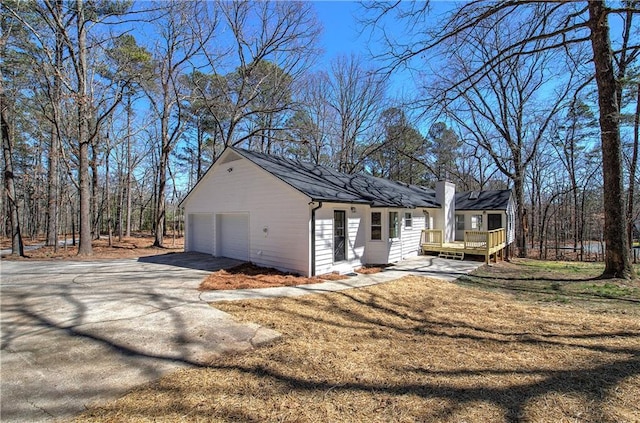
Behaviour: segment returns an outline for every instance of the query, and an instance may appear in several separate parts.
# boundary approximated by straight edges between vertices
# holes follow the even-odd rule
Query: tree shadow
[[[114,285],[78,282],[81,274],[75,278],[57,279],[53,282],[14,282],[2,287],[2,336],[1,340],[2,376],[2,417],[9,420],[37,421],[42,419],[68,417],[83,411],[87,403],[113,399],[140,384],[155,380],[169,370],[185,367],[205,367],[216,357],[230,350],[252,349],[259,327],[233,321],[205,303],[186,298],[169,288],[155,289],[152,284],[139,284],[140,274],[128,280],[118,279]]]
[[[454,344],[458,341],[476,345],[489,345],[497,351],[553,351],[558,354],[562,351],[576,351],[583,359],[585,354],[593,354],[593,361],[573,361],[569,355],[566,365],[549,366],[542,360],[536,367],[522,364],[504,368],[500,364],[476,367],[466,364],[457,369],[441,369],[426,365],[419,361],[410,366],[397,364],[396,380],[383,378],[365,382],[361,378],[353,377],[346,380],[337,380],[321,375],[301,377],[283,351],[286,362],[274,363],[280,355],[269,354],[270,361],[255,362],[251,366],[240,361],[223,366],[215,365],[216,369],[240,371],[264,380],[266,385],[278,382],[284,392],[348,394],[365,395],[418,396],[426,400],[438,399],[438,404],[450,403],[427,417],[432,420],[444,420],[462,409],[479,403],[489,404],[503,411],[505,421],[517,423],[532,420],[526,409],[533,402],[546,399],[548,395],[579,397],[589,406],[582,411],[585,421],[616,421],[603,408],[620,383],[640,374],[640,331],[621,328],[615,331],[580,328],[573,322],[566,321],[566,330],[554,330],[561,322],[536,316],[522,316],[524,324],[486,326],[475,321],[473,316],[463,319],[430,314],[428,301],[420,302],[420,308],[408,304],[405,297],[396,297],[391,293],[378,288],[375,292],[343,291],[331,294],[335,300],[325,302],[320,300],[323,296],[300,297],[295,300],[303,307],[291,307],[289,302],[281,306],[278,300],[251,302],[251,307],[262,308],[266,313],[287,315],[307,325],[323,325],[328,327],[352,329],[353,336],[378,336],[391,342],[398,333],[407,337],[428,335],[424,342]],[[456,378],[471,377],[477,379],[477,385],[455,384]],[[508,377],[517,382],[505,384],[491,382],[502,377]],[[537,331],[530,330],[527,321],[544,328]],[[319,311],[330,311],[326,316]],[[430,382],[433,377],[440,380]],[[371,331],[376,328],[384,331]]]

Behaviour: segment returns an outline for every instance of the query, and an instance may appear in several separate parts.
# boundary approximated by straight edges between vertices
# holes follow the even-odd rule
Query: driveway
[[[83,262],[55,261],[2,261],[0,286],[1,300],[1,383],[0,420],[4,422],[19,421],[45,421],[72,416],[84,410],[90,403],[117,398],[135,386],[154,380],[169,371],[179,368],[205,365],[218,354],[232,350],[245,350],[278,337],[277,332],[251,324],[243,324],[233,321],[229,315],[211,307],[204,302],[196,288],[209,272],[239,263],[196,253],[183,253],[137,259]]]
[[[0,359],[2,374],[0,388],[0,422],[27,422],[48,421],[73,416],[92,404],[117,398],[138,385],[155,380],[167,372],[180,368],[204,366],[219,353],[249,349],[277,338],[278,332],[256,325],[236,322],[227,314],[208,305],[212,301],[291,296],[336,291],[387,282],[410,274],[452,280],[476,268],[483,263],[454,261],[421,256],[397,264],[378,274],[355,276],[346,280],[294,287],[205,292],[197,292],[198,285],[209,272],[234,265],[240,262],[196,253],[182,253],[126,260],[92,261],[1,261],[0,279],[2,339]]]

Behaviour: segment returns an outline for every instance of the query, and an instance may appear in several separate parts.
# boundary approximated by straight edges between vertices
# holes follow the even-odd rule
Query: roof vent
[[[479,198],[480,192],[478,191],[472,191],[469,196],[469,199],[473,200],[477,200]]]

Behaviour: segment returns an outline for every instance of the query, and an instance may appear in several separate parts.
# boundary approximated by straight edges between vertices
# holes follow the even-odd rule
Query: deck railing
[[[464,232],[464,242],[444,242],[442,230],[434,229],[423,229],[421,235],[421,245],[423,252],[438,252],[442,253],[453,252],[461,252],[468,254],[484,255],[488,264],[493,254],[496,260],[504,254],[503,250],[506,245],[506,230],[502,228],[497,230],[487,231],[476,231],[468,230]]]
[[[464,249],[471,248],[485,249],[489,251],[504,244],[506,238],[504,229],[497,229],[490,231],[477,231],[467,230],[464,234]]]
[[[423,229],[421,235],[421,245],[439,246],[440,248],[443,244],[443,230],[427,229]]]

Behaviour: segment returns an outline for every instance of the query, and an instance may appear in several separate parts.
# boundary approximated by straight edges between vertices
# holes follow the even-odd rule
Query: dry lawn
[[[408,277],[391,283],[337,293],[291,298],[213,304],[244,321],[256,322],[282,332],[283,337],[275,344],[249,352],[220,358],[208,367],[179,371],[132,392],[118,400],[86,411],[77,421],[127,422],[134,421],[363,422],[640,422],[640,320],[635,314],[595,313],[565,305],[548,305],[517,301],[511,296],[424,278]]]

